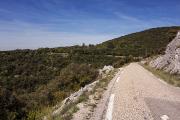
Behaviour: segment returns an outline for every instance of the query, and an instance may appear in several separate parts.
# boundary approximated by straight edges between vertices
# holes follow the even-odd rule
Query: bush
[[[81,89],[79,88],[86,86],[84,85],[91,83],[89,82],[93,82],[96,78],[98,74],[97,70],[93,68],[86,64],[75,64],[73,63],[69,65],[61,71],[60,75],[57,79],[59,80],[59,86],[60,90],[64,91],[69,90],[75,91],[76,90]]]
[[[26,105],[23,103],[18,99],[17,99],[15,95],[13,95],[11,91],[6,89],[0,89],[0,119],[3,120],[10,120],[21,119],[27,115],[25,113],[27,112],[22,108]]]

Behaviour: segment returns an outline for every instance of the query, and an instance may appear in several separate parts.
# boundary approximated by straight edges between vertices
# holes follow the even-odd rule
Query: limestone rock
[[[99,69],[99,75],[102,75],[103,77],[103,78],[110,72],[114,70],[114,67],[109,65],[107,66],[105,66],[101,69]]]
[[[150,66],[155,68],[158,69],[162,69],[172,74],[177,73],[175,74],[180,74],[180,31],[179,31],[174,39],[167,45],[166,49],[165,54],[160,56],[154,60],[150,62]]]
[[[60,113],[64,107],[70,104],[71,103],[72,103],[76,102],[83,93],[87,91],[89,92],[92,91],[95,86],[99,81],[99,80],[95,81],[93,83],[89,84],[82,88],[78,91],[72,94],[64,100],[62,102],[60,107],[58,106],[55,107],[55,109],[57,110],[53,111],[52,116],[56,116],[56,115],[60,114]]]

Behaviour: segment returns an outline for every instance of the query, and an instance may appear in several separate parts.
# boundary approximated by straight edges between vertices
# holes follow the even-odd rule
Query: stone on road
[[[161,118],[161,120],[169,120],[169,117],[166,115],[162,115]]]

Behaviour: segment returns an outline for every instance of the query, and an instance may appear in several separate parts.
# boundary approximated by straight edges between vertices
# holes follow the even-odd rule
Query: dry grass
[[[153,73],[154,75],[160,78],[166,82],[174,86],[179,87],[180,87],[180,75],[172,74],[166,72],[162,70],[158,70],[147,65],[141,64],[140,65],[142,66],[146,69]]]

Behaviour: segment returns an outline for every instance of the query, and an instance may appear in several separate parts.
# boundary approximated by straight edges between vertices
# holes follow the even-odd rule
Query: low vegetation
[[[73,92],[78,90],[78,89],[95,80],[96,80],[98,73],[97,69],[90,66],[91,65],[85,64],[71,63],[62,68],[50,68],[53,66],[45,66],[41,69],[37,68],[42,65],[40,60],[39,62],[38,60],[39,64],[31,66],[32,62],[28,62],[26,63],[17,61],[20,64],[30,64],[27,66],[31,67],[31,71],[29,68],[22,68],[22,72],[18,73],[16,70],[20,70],[21,68],[15,66],[15,70],[11,69],[12,68],[8,68],[8,73],[10,69],[11,70],[12,70],[11,75],[7,74],[3,74],[3,70],[1,71],[1,75],[4,79],[1,80],[0,93],[0,115],[0,119],[4,120],[11,119],[11,120],[16,119],[32,118],[37,117],[37,111],[41,111],[41,109],[44,109],[44,106],[52,106],[61,101]],[[6,67],[10,66],[15,63],[11,63],[7,64]],[[28,75],[27,76],[26,72],[29,71]],[[54,74],[54,76],[50,75]],[[17,76],[18,74],[18,77],[14,77]],[[31,59],[33,58],[28,58]],[[47,69],[42,69],[45,68]]]
[[[78,46],[80,47],[70,48],[72,50],[65,54],[66,48],[49,49],[49,48],[34,50],[25,50],[3,51],[0,52],[0,93],[0,119],[4,120],[11,119],[13,120],[18,119],[31,119],[38,118],[42,116],[41,111],[47,111],[46,106],[50,107],[61,101],[69,95],[87,84],[97,79],[98,73],[98,69],[105,65],[111,65],[115,62],[117,66],[123,64],[123,62],[117,63],[120,59],[114,57],[110,57],[96,53],[99,50],[92,50],[92,52],[90,48],[89,53],[81,51],[87,51],[89,48],[89,46]],[[127,63],[129,59],[125,58]]]

